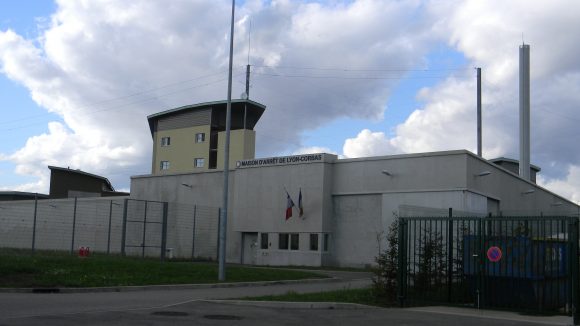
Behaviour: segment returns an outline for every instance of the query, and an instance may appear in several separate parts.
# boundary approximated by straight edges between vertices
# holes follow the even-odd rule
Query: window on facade
[[[205,141],[205,133],[196,133],[195,136],[195,143],[201,143]]]
[[[283,250],[287,250],[289,246],[289,234],[287,233],[280,233],[279,235],[278,248]]]
[[[323,243],[323,251],[328,251],[329,247],[329,234],[324,234]]]
[[[160,170],[168,170],[170,166],[170,162],[168,161],[161,161],[160,164]]]
[[[291,234],[290,237],[290,249],[293,250],[299,250],[299,234]]]
[[[195,158],[194,161],[194,165],[197,169],[198,168],[204,167],[204,158]]]
[[[162,137],[161,140],[161,146],[163,147],[170,146],[170,137]]]
[[[318,251],[318,234],[310,234],[310,246],[309,246],[311,251]]]
[[[269,245],[268,240],[268,233],[261,233],[261,243],[260,248],[263,249],[268,249]]]

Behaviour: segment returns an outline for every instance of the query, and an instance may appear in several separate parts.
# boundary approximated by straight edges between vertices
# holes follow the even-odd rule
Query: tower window
[[[162,137],[161,140],[161,146],[164,147],[170,146],[170,137]]]
[[[195,143],[201,143],[205,141],[205,133],[196,133],[195,136]]]
[[[168,170],[170,167],[170,162],[168,161],[161,161],[160,164],[160,170]]]

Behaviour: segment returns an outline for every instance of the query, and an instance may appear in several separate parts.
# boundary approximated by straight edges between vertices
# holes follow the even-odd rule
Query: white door
[[[242,257],[242,264],[254,265],[256,264],[258,244],[258,233],[248,233],[244,232],[246,233],[242,233],[242,242],[243,246]]]

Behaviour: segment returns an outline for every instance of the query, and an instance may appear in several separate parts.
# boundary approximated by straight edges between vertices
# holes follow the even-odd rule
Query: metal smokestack
[[[481,93],[481,68],[476,68],[477,72],[477,155],[482,158],[482,116]]]
[[[519,170],[519,175],[526,180],[530,180],[530,46],[526,44],[522,44],[519,49],[519,109],[520,131],[520,147]]]

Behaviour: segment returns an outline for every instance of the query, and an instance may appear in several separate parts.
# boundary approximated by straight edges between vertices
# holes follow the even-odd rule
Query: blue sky
[[[0,153],[11,153],[24,146],[26,141],[30,136],[42,133],[47,131],[47,124],[49,120],[61,120],[58,116],[49,113],[44,109],[40,107],[31,99],[30,92],[23,86],[7,78],[4,74],[0,74],[0,93],[2,98],[1,107],[3,117],[0,127],[1,132],[0,137]],[[48,19],[57,7],[53,1],[45,0],[29,0],[27,1],[3,1],[0,5],[0,30],[12,29],[19,34],[34,38],[38,36],[39,19]],[[2,186],[15,185],[33,181],[34,177],[14,174],[15,164],[8,161],[0,161],[0,175]]]
[[[434,86],[450,74],[450,72],[461,71],[465,78],[475,77],[475,73],[471,73],[466,61],[462,54],[447,46],[441,45],[426,55],[424,67],[417,67],[417,71],[412,71],[399,81],[385,105],[384,119],[377,120],[341,118],[331,122],[326,125],[311,131],[307,131],[303,134],[305,146],[318,147],[326,147],[337,153],[341,153],[345,137],[353,138],[363,129],[367,128],[384,132],[390,137],[394,136],[394,130],[396,126],[404,122],[414,110],[425,104],[417,99],[417,94],[422,88]]]
[[[329,1],[255,1],[238,2],[236,10],[235,67],[243,67],[247,59],[247,31],[252,20],[252,88],[250,97],[269,107],[257,127],[257,155],[267,156],[323,150],[351,157],[461,149],[475,150],[475,66],[483,67],[484,131],[484,158],[505,156],[517,158],[517,56],[522,30],[532,47],[532,163],[543,167],[540,184],[571,199],[580,200],[580,157],[574,140],[580,136],[572,120],[555,117],[577,117],[580,90],[579,37],[566,32],[580,28],[571,8],[579,5],[571,0],[558,0],[546,3],[487,1],[389,1],[385,0]],[[182,105],[225,98],[229,12],[229,1],[176,2],[150,1],[114,2],[40,1],[4,1],[0,5],[0,105],[4,116],[0,124],[0,190],[48,191],[48,165],[68,166],[109,177],[116,188],[128,189],[131,175],[148,173],[150,169],[151,142],[145,116]],[[243,91],[243,76],[235,76],[234,97]]]

